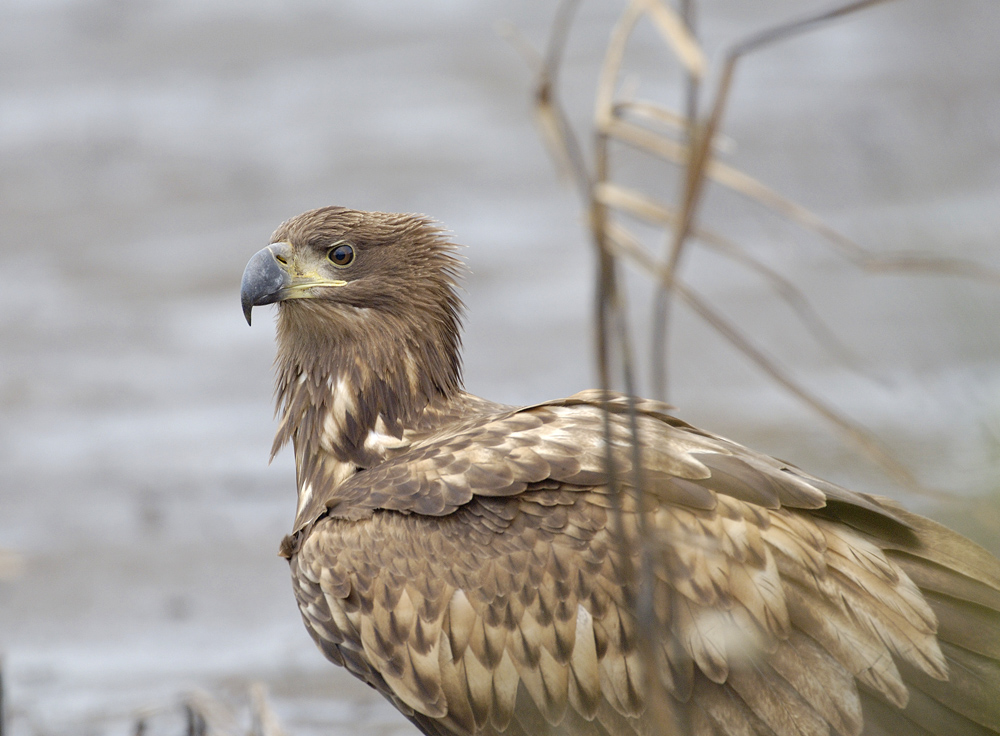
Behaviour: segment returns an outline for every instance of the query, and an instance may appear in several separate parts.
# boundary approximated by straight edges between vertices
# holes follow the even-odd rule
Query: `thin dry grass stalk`
[[[872,272],[912,272],[936,275],[949,275],[1000,283],[1000,270],[963,259],[911,253],[874,254],[831,226],[809,209],[781,195],[746,173],[713,158],[705,163],[705,176],[715,183],[755,201],[778,215],[811,231],[834,246],[856,266]],[[687,144],[675,141],[621,117],[625,113],[641,109],[646,116],[652,117],[656,107],[647,102],[641,107],[620,102],[616,108],[616,116],[606,125],[605,134],[617,141],[679,165],[684,165],[688,157]],[[656,120],[684,126],[681,117],[665,109],[656,113]],[[601,188],[605,183],[599,182],[594,185]],[[669,224],[676,226],[676,219]]]
[[[819,26],[834,19],[866,8],[887,0],[862,0],[798,20],[773,27],[752,35],[732,46],[726,55],[722,73],[710,110],[704,121],[698,120],[696,107],[688,105],[690,138],[687,157],[684,163],[684,185],[680,221],[672,230],[666,255],[668,277],[658,292],[654,312],[652,341],[654,346],[652,373],[654,395],[666,396],[666,363],[669,308],[673,277],[692,229],[712,159],[713,144],[723,117],[737,63],[744,56],[756,50]]]
[[[828,241],[858,267],[874,272],[899,271],[951,275],[1000,282],[1000,271],[960,259],[904,253],[875,255],[824,222],[820,217],[744,173],[715,159],[716,150],[727,146],[719,131],[738,61],[748,53],[888,0],[865,0],[844,5],[751,35],[730,47],[708,112],[702,119],[690,104],[684,116],[652,102],[615,99],[626,49],[638,23],[648,16],[688,74],[689,92],[701,85],[704,53],[692,53],[693,34],[675,32],[682,16],[659,1],[631,0],[614,26],[604,55],[595,96],[595,142],[593,172],[588,166],[577,138],[558,99],[557,79],[576,1],[563,2],[540,73],[537,97],[539,115],[548,141],[571,174],[587,206],[590,227],[599,255],[597,326],[598,366],[602,387],[610,387],[611,364],[619,364],[621,374],[632,376],[632,357],[622,344],[623,330],[609,330],[608,318],[621,307],[608,310],[608,300],[617,293],[615,257],[622,255],[608,236],[616,224],[616,213],[624,213],[661,226],[667,234],[665,254],[654,263],[636,261],[660,282],[653,319],[653,365],[651,371],[654,395],[665,393],[669,306],[682,253],[695,242],[710,247],[759,274],[790,307],[813,337],[855,370],[861,369],[859,361],[822,321],[799,288],[738,245],[695,225],[698,208],[706,182],[715,183],[749,198]],[[833,424],[892,477],[916,493],[938,498],[943,495],[926,489],[863,427],[832,409],[769,360],[736,328],[696,298],[687,290],[681,300],[777,383]],[[623,144],[681,166],[685,182],[679,204],[673,208],[610,181],[611,142]],[[635,121],[648,122],[677,131],[687,139],[676,140]],[[693,15],[693,3],[682,4],[682,14]]]
[[[186,724],[185,736],[205,736],[208,732],[207,720],[200,709],[196,706],[189,703],[185,704]],[[142,727],[145,728],[145,723]]]
[[[659,284],[654,306],[652,383],[654,396],[665,397],[669,308],[675,296],[781,387],[828,421],[890,475],[913,491],[941,499],[944,494],[928,491],[872,434],[803,387],[676,275],[684,252],[696,242],[713,249],[763,277],[819,342],[856,369],[858,360],[821,320],[800,289],[739,245],[697,225],[699,208],[707,183],[714,183],[748,198],[831,243],[855,265],[868,271],[910,271],[1000,281],[1000,272],[958,259],[899,253],[877,256],[834,229],[811,211],[777,193],[753,177],[719,161],[715,154],[730,147],[719,131],[739,60],[749,53],[888,0],[860,0],[750,35],[729,47],[705,116],[699,113],[698,99],[706,69],[705,55],[693,31],[694,0],[678,0],[678,11],[661,0],[630,0],[616,22],[604,52],[594,102],[594,143],[592,167],[559,100],[559,75],[578,0],[562,0],[545,55],[523,52],[537,72],[536,110],[543,136],[559,167],[576,185],[583,200],[598,259],[597,299],[595,303],[596,357],[601,388],[609,390],[613,374],[620,376],[627,396],[635,396],[633,355],[624,303],[618,289],[618,258],[626,257],[648,272]],[[654,102],[634,100],[619,89],[625,55],[638,23],[647,18],[676,58],[686,78],[685,110],[682,115]],[[639,549],[632,549],[629,534],[620,534],[627,586],[633,595],[640,637],[646,641],[643,663],[647,676],[647,699],[664,734],[676,732],[662,684],[655,675],[656,616],[652,592],[652,548],[646,528],[641,528]],[[611,180],[612,144],[626,146],[680,167],[683,184],[679,203],[672,207]],[[615,524],[624,532],[623,509],[626,504],[642,504],[641,445],[632,399],[629,404],[633,430],[633,477],[621,479],[608,452],[607,461],[612,484]],[[666,235],[664,253],[657,259],[617,220],[623,214],[660,227]],[[610,419],[604,426],[610,447]]]
[[[856,425],[814,394],[803,389],[772,359],[765,354],[750,341],[733,325],[709,306],[707,302],[681,281],[674,279],[674,287],[677,295],[697,314],[720,334],[788,391],[835,426],[851,439],[900,483],[910,486],[919,486],[919,482],[905,466],[898,462],[873,434]],[[655,259],[629,231],[620,225],[613,225],[608,232],[609,242],[617,255],[626,257],[663,279],[667,278],[665,267]],[[923,494],[940,501],[952,500],[949,495],[930,489],[922,489]]]
[[[671,49],[675,52],[688,76],[700,81],[704,75],[707,64],[702,48],[691,32],[684,18],[671,8],[659,0],[637,0]]]
[[[709,230],[695,228],[693,235],[699,242],[759,275],[766,281],[778,297],[784,301],[818,343],[822,345],[840,362],[859,373],[865,372],[861,361],[846,344],[841,341],[811,305],[802,290],[791,281],[729,240]],[[606,204],[650,222],[671,224],[676,221],[676,214],[672,209],[632,191],[609,184],[597,188],[596,194]],[[636,238],[620,225],[613,224],[610,233],[612,243],[620,249],[614,255],[627,258],[662,282],[667,276],[665,268]],[[621,244],[622,237],[629,240],[628,248]]]
[[[186,736],[236,736],[239,732],[237,716],[231,707],[217,698],[205,691],[196,691],[186,696],[183,702],[187,725],[186,730]]]
[[[266,686],[262,683],[258,682],[252,684],[249,690],[252,722],[250,736],[285,736],[285,732],[282,727],[279,720],[270,703]]]

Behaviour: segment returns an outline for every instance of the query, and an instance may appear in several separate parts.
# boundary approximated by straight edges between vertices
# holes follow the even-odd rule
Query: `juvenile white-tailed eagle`
[[[425,734],[602,735],[662,733],[796,736],[1000,733],[1000,562],[967,539],[882,499],[849,491],[678,420],[659,402],[637,400],[638,455],[634,451],[626,398],[592,391],[529,407],[503,406],[463,392],[460,373],[458,263],[441,230],[425,217],[328,208],[307,212],[281,225],[265,248],[252,257],[242,279],[242,305],[249,323],[252,306],[278,302],[277,398],[280,421],[273,452],[292,440],[297,468],[298,505],[294,528],[282,545],[306,627],[324,654],[382,693]],[[637,626],[633,569],[646,569],[650,626]],[[609,488],[608,456],[626,487],[617,495]],[[642,495],[628,485],[641,476]]]

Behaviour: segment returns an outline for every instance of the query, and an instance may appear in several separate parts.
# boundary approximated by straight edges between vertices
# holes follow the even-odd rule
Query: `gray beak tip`
[[[249,326],[251,322],[251,311],[254,306],[273,303],[282,299],[281,292],[290,282],[290,277],[276,259],[274,250],[283,244],[272,244],[255,254],[249,261],[243,274],[241,286],[241,303],[244,315]]]

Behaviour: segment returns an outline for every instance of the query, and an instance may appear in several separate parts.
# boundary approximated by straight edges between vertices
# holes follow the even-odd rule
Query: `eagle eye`
[[[348,266],[354,261],[354,249],[349,245],[345,243],[340,243],[329,249],[327,253],[327,258],[334,265],[339,268],[343,268]]]

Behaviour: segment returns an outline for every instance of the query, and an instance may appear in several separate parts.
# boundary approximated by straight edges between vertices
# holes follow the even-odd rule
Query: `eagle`
[[[277,303],[276,412],[279,422],[271,456],[292,441],[299,498],[293,528],[279,549],[290,565],[294,591],[306,628],[324,655],[381,693],[424,735],[623,736],[635,734],[804,736],[1000,734],[1000,562],[971,541],[886,499],[851,491],[682,421],[664,403],[595,390],[521,408],[496,403],[463,391],[460,354],[461,302],[456,292],[462,266],[445,231],[425,216],[324,207],[287,220],[245,267],[240,297],[248,324],[253,306]]]

